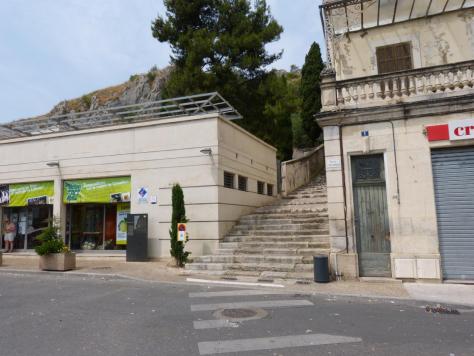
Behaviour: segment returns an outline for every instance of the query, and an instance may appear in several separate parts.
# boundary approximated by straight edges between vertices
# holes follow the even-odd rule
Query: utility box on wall
[[[126,262],[143,262],[148,261],[148,214],[128,214],[127,219],[127,243]]]

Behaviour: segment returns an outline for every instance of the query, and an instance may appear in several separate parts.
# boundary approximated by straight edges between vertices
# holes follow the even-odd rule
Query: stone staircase
[[[193,262],[186,265],[186,270],[191,274],[197,273],[223,276],[228,278],[242,276],[255,277],[262,280],[281,278],[302,280],[313,279],[313,256],[322,254],[327,255],[329,251],[329,233],[325,176],[324,172],[310,183],[287,196],[270,205],[259,208],[251,214],[242,217],[229,233],[224,238],[213,255],[196,257]]]

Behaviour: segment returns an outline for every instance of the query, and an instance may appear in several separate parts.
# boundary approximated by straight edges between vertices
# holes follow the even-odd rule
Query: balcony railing
[[[474,93],[474,60],[460,63],[412,70],[341,81],[336,81],[334,74],[323,76],[323,81],[321,87],[322,91],[323,111],[346,109],[394,104],[432,99],[442,96],[453,96],[468,93]]]

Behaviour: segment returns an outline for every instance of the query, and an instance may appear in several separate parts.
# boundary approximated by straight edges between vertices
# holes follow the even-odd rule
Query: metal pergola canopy
[[[54,133],[80,130],[148,121],[203,114],[216,113],[229,120],[242,119],[240,113],[234,108],[217,92],[194,95],[130,105],[106,108],[82,112],[75,112],[63,115],[49,116],[45,115],[37,118],[19,120],[0,125],[0,140]]]
[[[474,7],[474,0],[334,0],[336,1],[326,0],[320,7],[321,16],[325,30],[325,35],[332,34],[338,35],[362,30],[416,19],[426,17],[437,15],[448,12]]]

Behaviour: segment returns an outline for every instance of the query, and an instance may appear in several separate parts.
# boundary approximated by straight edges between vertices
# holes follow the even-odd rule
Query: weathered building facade
[[[316,116],[324,131],[331,243],[331,261],[334,273],[347,277],[382,276],[402,279],[455,280],[474,280],[474,1],[464,0],[347,0],[343,1],[325,1],[320,8],[327,43],[328,65],[322,79],[322,112]]]

